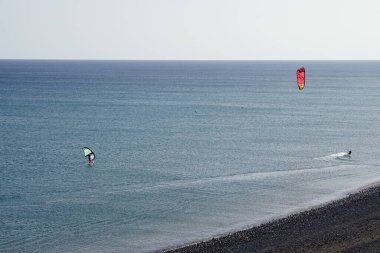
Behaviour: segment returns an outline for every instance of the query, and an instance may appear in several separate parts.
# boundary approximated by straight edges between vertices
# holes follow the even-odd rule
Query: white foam
[[[347,152],[341,152],[337,153],[321,157],[313,158],[317,160],[321,160],[330,161],[336,159],[345,159],[345,158],[349,159],[350,157]]]

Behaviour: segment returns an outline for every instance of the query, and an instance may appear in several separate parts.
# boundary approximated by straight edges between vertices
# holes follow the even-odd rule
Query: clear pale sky
[[[285,60],[374,59],[380,59],[380,1],[372,0],[149,0],[0,0],[0,59],[155,59],[168,60],[172,59],[255,60]]]

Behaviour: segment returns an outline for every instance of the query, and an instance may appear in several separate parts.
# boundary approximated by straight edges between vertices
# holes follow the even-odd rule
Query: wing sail
[[[90,155],[93,154],[94,154],[92,150],[86,147],[81,148],[83,149],[84,153],[84,155],[85,157]]]
[[[298,69],[297,70],[297,82],[299,90],[302,90],[305,86],[305,68],[303,67]]]

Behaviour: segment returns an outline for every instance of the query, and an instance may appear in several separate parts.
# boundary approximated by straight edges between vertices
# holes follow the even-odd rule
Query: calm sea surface
[[[330,200],[380,179],[380,62],[248,61],[239,62],[185,61],[0,61],[0,252],[147,252],[208,238],[235,230]],[[297,90],[295,69],[302,66],[306,68],[306,88],[302,91]],[[81,150],[84,145],[92,148],[97,156],[93,167],[88,166]],[[353,158],[345,158],[337,154],[351,149]]]

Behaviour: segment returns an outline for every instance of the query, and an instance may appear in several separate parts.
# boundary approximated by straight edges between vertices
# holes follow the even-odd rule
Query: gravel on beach
[[[376,185],[349,195],[342,199],[331,202],[325,205],[295,214],[254,227],[217,238],[162,252],[169,253],[206,252],[322,252],[326,253],[331,252],[342,252],[346,253],[363,252],[369,253],[380,252],[380,185]]]

